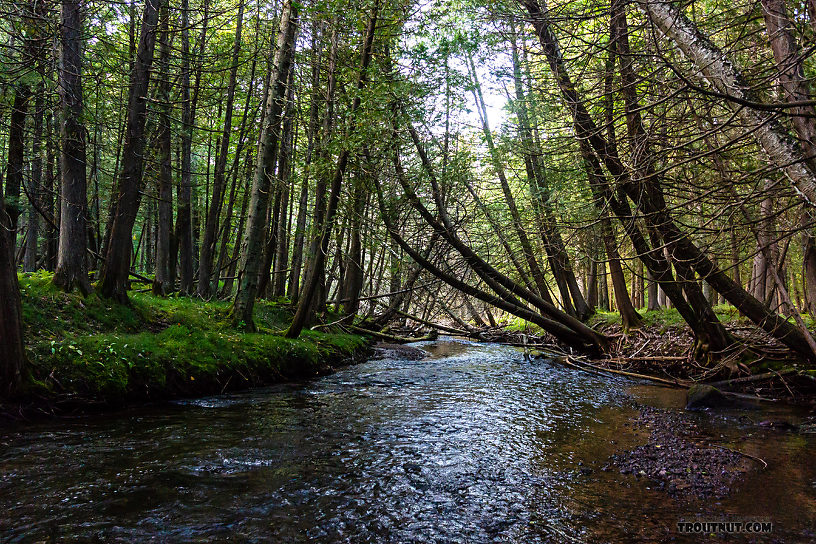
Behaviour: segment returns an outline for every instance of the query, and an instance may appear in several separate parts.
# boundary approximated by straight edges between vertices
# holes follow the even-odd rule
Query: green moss
[[[664,308],[664,309],[649,311],[639,310],[640,315],[643,317],[643,325],[650,327],[662,327],[666,328],[685,325],[685,322],[679,313],[676,308]],[[714,310],[721,322],[726,323],[740,324],[748,322],[733,306],[727,305],[716,305]],[[621,321],[620,314],[616,312],[607,312],[599,311],[592,317],[592,323],[600,325],[610,325],[615,324],[620,325]]]
[[[507,322],[505,326],[506,330],[524,332],[531,334],[541,334],[543,330],[538,325],[517,317],[511,317]]]
[[[229,304],[174,296],[163,298],[144,293],[131,293],[132,307],[115,304],[93,295],[84,299],[78,295],[64,293],[53,287],[49,273],[21,275],[27,347],[29,352],[31,387],[54,394],[118,403],[128,399],[146,399],[212,393],[287,379],[313,376],[327,368],[331,362],[350,357],[368,342],[361,336],[306,331],[294,341],[269,332],[284,330],[291,318],[291,308],[279,303],[261,301],[256,306],[256,320],[262,333],[248,334],[233,328],[228,317]]]

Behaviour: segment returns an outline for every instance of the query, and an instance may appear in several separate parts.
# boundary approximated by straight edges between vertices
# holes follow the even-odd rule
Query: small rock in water
[[[724,395],[721,391],[709,385],[702,385],[698,384],[693,386],[688,390],[687,399],[686,410],[695,410],[703,408],[716,407],[725,407],[733,404],[729,398]]]

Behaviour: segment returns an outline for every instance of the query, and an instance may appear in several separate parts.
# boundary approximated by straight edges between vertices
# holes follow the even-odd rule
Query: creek
[[[727,498],[706,500],[670,496],[651,481],[603,468],[611,454],[642,444],[648,436],[631,425],[637,402],[678,411],[683,405],[683,393],[616,377],[604,377],[572,370],[545,359],[529,359],[518,349],[449,338],[415,344],[430,354],[419,361],[392,355],[373,359],[304,384],[289,384],[206,398],[139,407],[121,413],[37,422],[0,431],[0,541],[119,542],[430,542],[700,542],[675,532],[678,520],[766,518],[775,525],[769,541],[807,542],[816,536],[816,437],[761,428],[749,422],[771,417],[795,420],[803,415],[788,407],[761,408],[750,413],[721,411],[690,414],[710,440],[766,460],[768,469],[747,472]]]

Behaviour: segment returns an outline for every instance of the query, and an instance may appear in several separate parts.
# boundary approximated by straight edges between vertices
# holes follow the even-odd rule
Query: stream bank
[[[281,333],[291,320],[291,311],[287,304],[258,301],[255,314],[258,333],[247,333],[231,325],[228,303],[184,297],[158,297],[146,292],[131,291],[129,306],[101,299],[94,294],[84,298],[77,294],[66,294],[53,286],[51,274],[41,272],[20,276],[27,354],[29,361],[27,383],[19,397],[0,407],[0,416],[10,419],[116,409],[131,404],[216,394],[286,381],[308,379],[331,372],[334,368],[365,359],[370,352],[370,340],[364,336],[306,331],[297,339],[285,339]]]

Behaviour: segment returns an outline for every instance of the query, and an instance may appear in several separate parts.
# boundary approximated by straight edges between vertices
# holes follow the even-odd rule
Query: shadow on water
[[[809,436],[769,431],[745,422],[740,413],[696,414],[701,432],[719,443],[767,460],[768,470],[750,472],[727,499],[703,501],[673,498],[646,481],[601,468],[612,454],[644,442],[649,432],[631,427],[636,411],[631,400],[676,409],[682,402],[673,391],[573,371],[543,360],[525,361],[520,350],[445,338],[416,345],[430,353],[422,361],[390,358],[369,361],[304,385],[286,385],[141,409],[123,415],[41,423],[1,432],[0,442],[0,540],[12,542],[47,541],[131,541],[348,542],[682,542],[674,526],[679,519],[721,519],[725,516],[761,517],[775,522],[773,535],[760,541],[807,542],[816,519],[816,440]],[[774,417],[797,416],[785,408]]]

